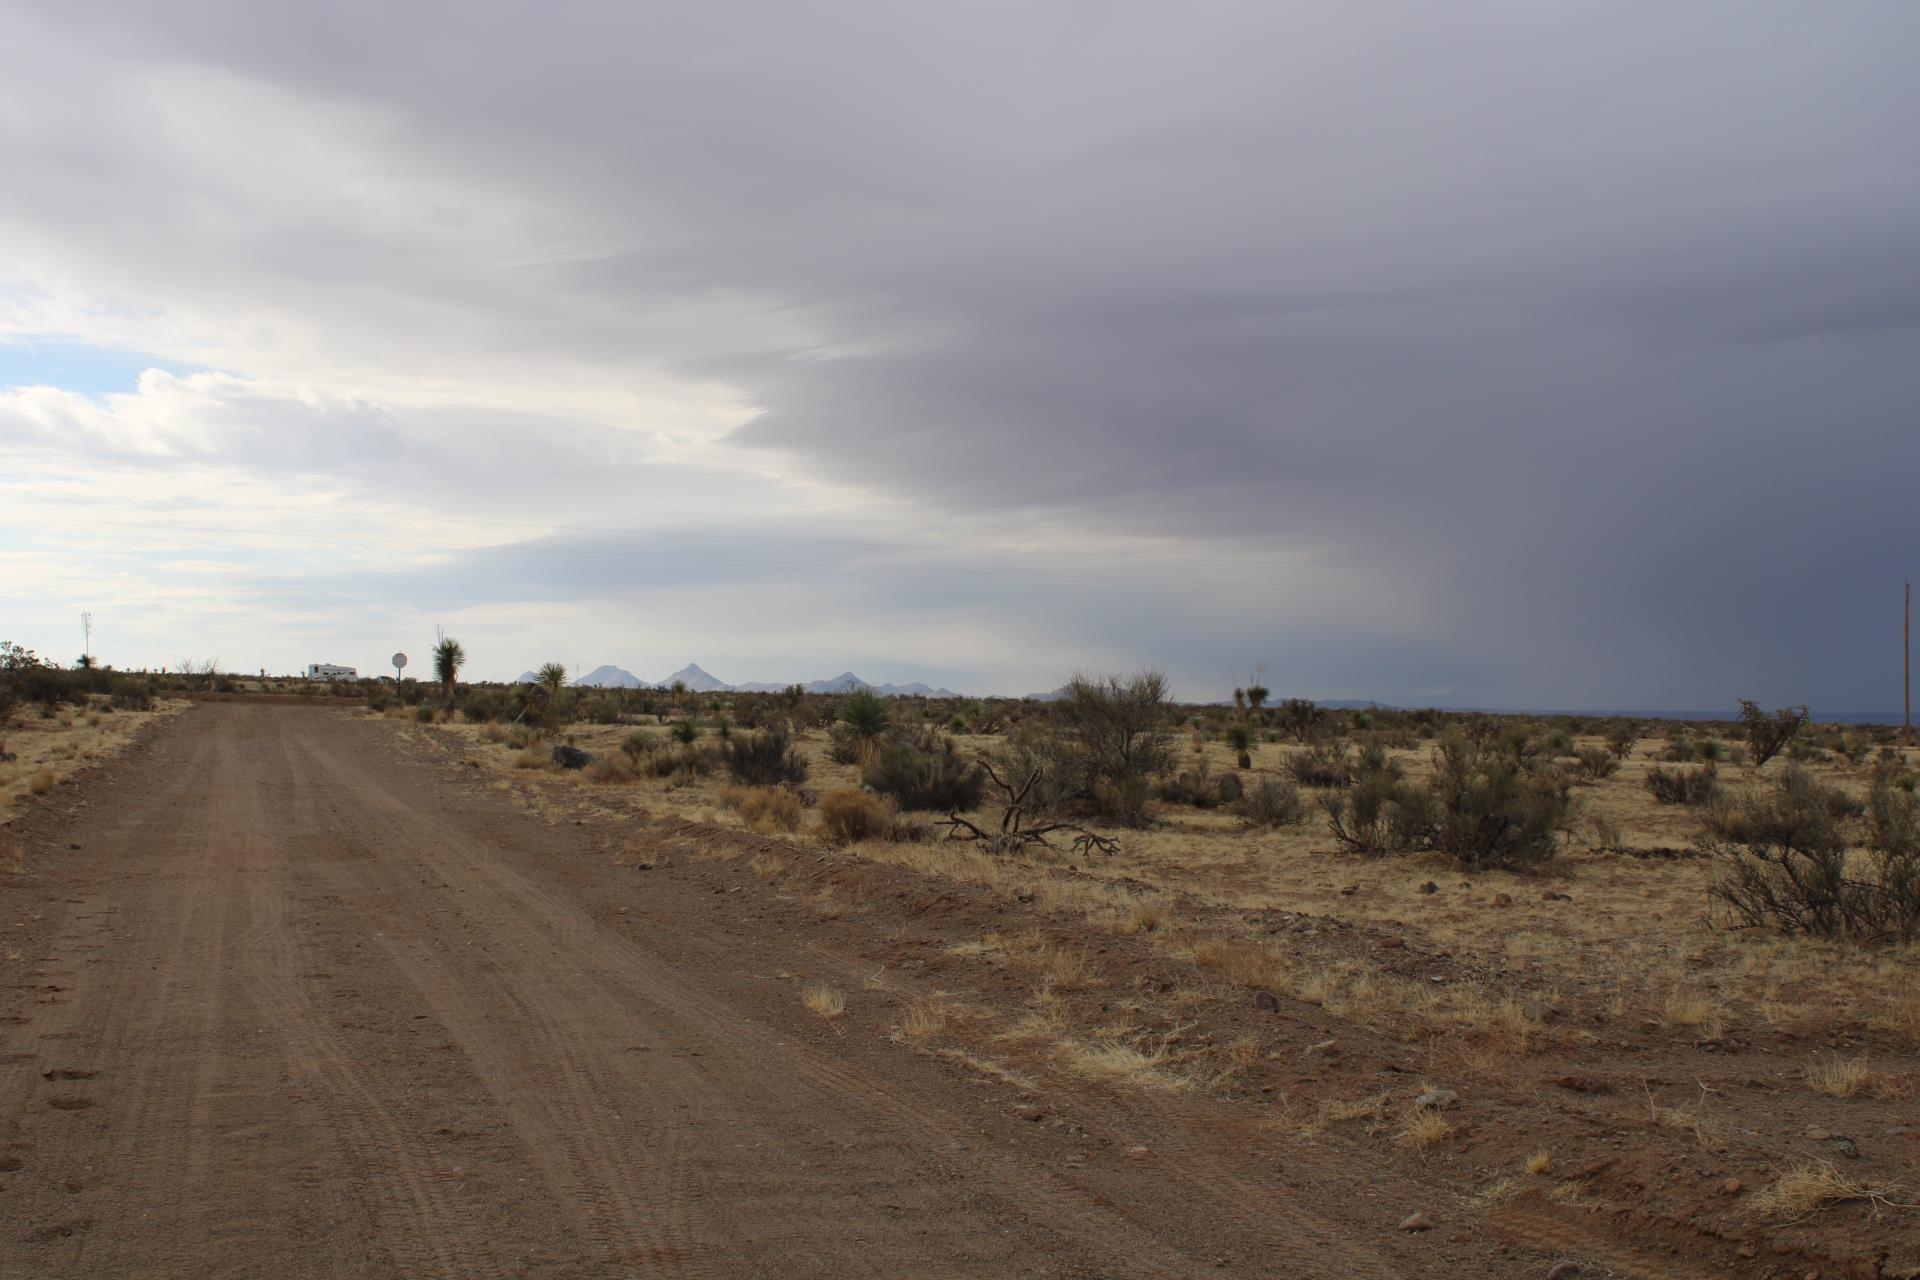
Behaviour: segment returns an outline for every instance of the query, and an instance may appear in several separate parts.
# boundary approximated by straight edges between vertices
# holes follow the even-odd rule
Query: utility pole
[[[1903,712],[1907,743],[1911,749],[1915,744],[1911,707],[1911,581],[1905,583],[1905,593],[1903,621]]]

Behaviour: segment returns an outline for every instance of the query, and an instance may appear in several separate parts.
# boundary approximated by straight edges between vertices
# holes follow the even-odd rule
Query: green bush
[[[1836,791],[1792,764],[1774,787],[1750,797],[1742,804],[1714,806],[1706,815],[1700,847],[1723,861],[1723,872],[1710,891],[1739,924],[1819,937],[1907,943],[1920,936],[1920,797],[1893,786],[1877,786],[1865,805],[1836,798]]]
[[[1618,770],[1619,758],[1609,748],[1597,746],[1581,746],[1574,749],[1573,754],[1579,770],[1587,779],[1597,782],[1612,776]]]
[[[900,811],[966,812],[979,808],[986,780],[980,766],[962,759],[950,738],[931,750],[904,739],[893,739],[874,751],[867,767],[862,772],[863,785],[893,800]]]
[[[1307,804],[1296,787],[1287,782],[1272,778],[1261,778],[1234,807],[1235,814],[1252,827],[1279,828],[1301,825],[1309,814]]]
[[[1717,770],[1711,765],[1697,770],[1673,768],[1669,769],[1656,765],[1649,768],[1645,777],[1645,785],[1655,801],[1662,804],[1678,804],[1695,807],[1712,803],[1720,797],[1721,791]]]
[[[1523,870],[1551,859],[1557,851],[1559,834],[1571,815],[1572,805],[1566,785],[1554,778],[1530,774],[1510,753],[1478,749],[1456,734],[1445,739],[1436,753],[1434,778],[1430,788],[1433,798],[1434,848],[1466,866],[1489,866]]]
[[[770,730],[765,732],[732,734],[721,744],[720,753],[731,779],[739,783],[754,786],[773,786],[785,783],[796,785],[806,780],[810,768],[783,731]]]

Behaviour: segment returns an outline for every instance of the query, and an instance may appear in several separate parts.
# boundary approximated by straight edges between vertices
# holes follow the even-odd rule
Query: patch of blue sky
[[[103,348],[65,340],[0,339],[0,388],[47,386],[96,398],[114,393],[131,393],[142,371],[156,367],[178,376],[200,371],[197,366],[156,357],[142,352]]]

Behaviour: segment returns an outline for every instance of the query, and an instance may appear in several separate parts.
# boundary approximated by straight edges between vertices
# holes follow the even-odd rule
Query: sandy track
[[[0,1276],[1066,1276],[1539,1274],[1540,1259],[1396,1234],[1393,1222],[1424,1190],[1393,1171],[1338,1164],[1324,1152],[1270,1150],[1202,1101],[1112,1099],[1113,1145],[1152,1144],[1157,1162],[1075,1168],[943,1064],[812,1019],[774,974],[806,944],[749,927],[722,893],[690,876],[619,874],[571,827],[552,828],[396,752],[384,727],[329,710],[226,704],[199,707],[30,831],[37,872],[5,900],[19,983],[0,1007]]]

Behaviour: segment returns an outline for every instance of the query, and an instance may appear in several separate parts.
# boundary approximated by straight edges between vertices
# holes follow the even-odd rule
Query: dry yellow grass
[[[846,1006],[843,994],[825,983],[813,983],[802,990],[802,1001],[806,1008],[826,1018],[837,1018],[844,1014]]]
[[[1808,1035],[1830,1025],[1836,1009],[1920,1048],[1920,947],[1879,952],[1716,929],[1705,908],[1714,866],[1704,858],[1632,857],[1626,852],[1685,850],[1697,826],[1684,807],[1655,805],[1643,784],[1657,740],[1651,738],[1607,780],[1579,788],[1585,818],[1564,855],[1540,876],[1461,871],[1434,857],[1360,859],[1331,854],[1323,822],[1274,831],[1249,830],[1229,812],[1165,807],[1149,830],[1126,832],[1118,855],[1069,860],[1062,852],[1000,857],[965,844],[867,839],[849,845],[856,856],[971,885],[1035,909],[1076,914],[1093,930],[1143,938],[1157,949],[1192,960],[1224,981],[1319,1003],[1331,1013],[1403,1036],[1443,1040],[1468,1072],[1495,1073],[1553,1044],[1555,1033],[1504,989],[1433,988],[1397,978],[1364,959],[1307,959],[1259,931],[1196,927],[1195,913],[1288,912],[1412,932],[1422,948],[1493,960],[1536,990],[1559,990],[1568,1004],[1590,1003],[1622,1022],[1667,1028],[1690,1039],[1719,1039],[1727,1027],[1758,1020],[1770,1028]],[[548,769],[544,754],[530,778],[542,806],[592,804],[609,816],[646,808],[661,817],[734,823],[769,834],[784,834],[785,815],[771,820],[729,800],[724,778],[686,775],[609,790]],[[815,729],[795,739],[811,770],[808,788],[822,795],[858,787],[858,770],[828,758],[824,733]],[[447,725],[431,733],[468,736],[485,765],[511,777],[513,743],[487,748],[485,726]],[[616,751],[631,727],[581,725],[568,730],[580,747],[598,753]],[[1289,751],[1263,745],[1245,782],[1281,775]],[[1860,794],[1866,771],[1831,762],[1814,766],[1823,778]],[[1223,743],[1202,739],[1192,756],[1222,774],[1233,764]],[[1414,779],[1430,774],[1429,747],[1391,753]],[[1722,780],[1733,795],[1752,785],[1748,771],[1723,767]],[[998,747],[998,738],[961,737],[965,754]],[[1077,982],[1067,961],[1059,981]]]
[[[1454,1126],[1438,1111],[1429,1109],[1414,1109],[1405,1115],[1399,1127],[1396,1137],[1401,1146],[1416,1150],[1423,1150],[1443,1142],[1455,1134]]]
[[[1530,1175],[1539,1176],[1548,1172],[1552,1165],[1552,1159],[1550,1153],[1543,1150],[1530,1155],[1524,1165],[1526,1172]]]
[[[177,700],[159,700],[150,711],[118,711],[108,714],[90,711],[49,720],[35,715],[21,715],[0,728],[0,743],[16,758],[0,762],[0,821],[10,816],[26,797],[44,795],[93,762],[109,759],[127,746],[144,727],[186,710],[192,704]]]
[[[1869,1203],[1878,1209],[1920,1210],[1920,1204],[1914,1203],[1912,1189],[1900,1184],[1876,1184],[1844,1176],[1829,1161],[1795,1161],[1781,1172],[1774,1181],[1754,1194],[1746,1205],[1754,1213],[1792,1221],[1802,1220],[1827,1205],[1849,1201]]]
[[[1806,1069],[1806,1080],[1810,1089],[1827,1096],[1838,1098],[1862,1097],[1895,1098],[1906,1096],[1911,1090],[1910,1081],[1904,1076],[1876,1071],[1865,1058],[1847,1058],[1836,1054],[1815,1059]]]

